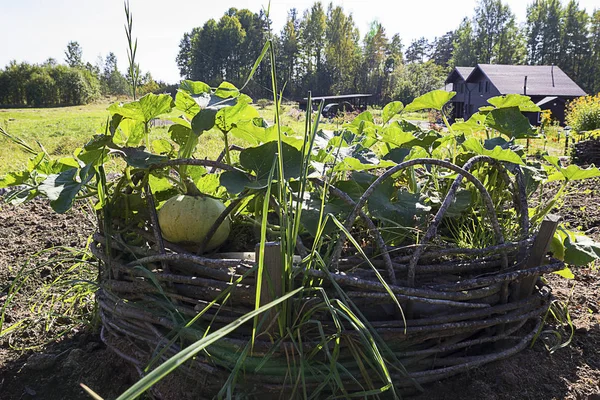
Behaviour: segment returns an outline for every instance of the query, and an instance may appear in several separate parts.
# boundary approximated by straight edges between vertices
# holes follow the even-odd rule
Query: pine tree
[[[338,94],[351,91],[355,86],[356,81],[355,76],[360,58],[360,50],[358,44],[359,34],[351,15],[345,15],[341,6],[329,9],[326,30],[326,54],[327,70],[331,74],[332,92]]]
[[[82,54],[82,50],[78,42],[74,41],[68,42],[67,48],[65,52],[65,60],[68,66],[74,68],[81,68],[83,65]]]
[[[560,44],[561,54],[559,65],[563,71],[572,78],[578,81],[584,68],[584,64],[589,54],[588,27],[588,16],[585,10],[580,10],[578,4],[575,0],[571,0],[566,7],[564,11]]]
[[[454,49],[450,63],[451,66],[474,66],[478,63],[477,55],[475,51],[474,40],[474,35],[471,21],[467,18],[464,18],[455,33],[453,44]]]

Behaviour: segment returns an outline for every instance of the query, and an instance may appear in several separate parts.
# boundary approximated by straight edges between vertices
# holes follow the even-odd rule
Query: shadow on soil
[[[407,397],[414,400],[501,399],[565,399],[600,400],[600,354],[597,350],[600,346],[600,324],[587,329],[578,329],[570,346],[549,354],[540,343],[511,358],[494,363],[425,387],[425,393]],[[48,346],[41,352],[25,354],[0,366],[0,396],[3,400],[30,399],[56,400],[61,399],[91,399],[80,387],[78,383],[83,383],[95,390],[106,399],[114,399],[138,379],[136,371],[103,345],[97,335],[81,332],[68,339]]]
[[[8,361],[0,366],[0,398],[4,400],[36,399],[53,400],[63,399],[76,400],[83,399],[88,400],[92,398],[78,385],[84,383],[106,399],[114,399],[138,379],[137,373],[127,364],[107,348],[100,340],[98,336],[85,332],[80,332],[69,338],[57,343],[50,344],[41,351],[26,353],[19,357]],[[0,352],[7,351],[0,348]]]
[[[600,351],[600,325],[597,324],[589,329],[577,329],[571,345],[550,354],[540,342],[513,357],[489,364],[485,366],[431,385],[426,388],[426,392],[416,396],[408,396],[414,400],[435,400],[484,399],[488,400],[501,399],[537,399],[541,400],[554,399],[600,400]]]

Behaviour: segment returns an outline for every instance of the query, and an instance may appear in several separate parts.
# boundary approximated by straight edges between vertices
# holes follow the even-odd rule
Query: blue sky
[[[0,0],[0,67],[4,67],[11,60],[40,63],[51,57],[63,62],[66,46],[69,41],[78,41],[82,47],[84,60],[95,64],[99,56],[104,57],[111,51],[117,55],[119,68],[124,72],[127,62],[123,4],[121,0]],[[267,0],[228,1],[184,0],[129,0],[134,20],[134,36],[138,38],[138,60],[143,71],[150,71],[154,78],[174,83],[179,80],[179,74],[175,61],[179,43],[184,33],[212,18],[218,19],[230,7],[247,8],[255,12],[267,5]],[[336,0],[333,4],[342,6],[347,13],[351,12],[363,36],[372,20],[376,19],[382,23],[390,37],[395,33],[399,33],[406,47],[412,39],[424,36],[431,39],[457,27],[463,17],[472,15],[477,0],[395,0]],[[295,7],[301,12],[312,5],[315,0],[271,0],[271,16],[276,33],[280,31],[289,9]],[[520,22],[524,22],[526,6],[534,0],[506,0]],[[580,5],[590,12],[596,7],[600,8],[599,0],[580,0]],[[322,1],[325,7],[330,2]]]

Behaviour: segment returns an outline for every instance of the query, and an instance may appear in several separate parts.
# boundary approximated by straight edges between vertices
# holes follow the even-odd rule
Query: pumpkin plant
[[[531,127],[524,123],[521,111],[535,109],[525,96],[495,97],[468,121],[449,124],[443,109],[454,93],[436,91],[423,95],[405,107],[397,101],[384,106],[381,124],[367,110],[334,132],[319,130],[318,114],[313,117],[309,101],[304,135],[282,125],[277,115],[273,127],[259,116],[248,97],[226,82],[215,89],[201,82],[183,81],[174,100],[169,95],[148,95],[129,103],[112,105],[104,134],[97,135],[70,157],[52,161],[44,152],[36,153],[25,170],[10,173],[0,181],[0,187],[16,186],[8,199],[19,203],[43,194],[57,212],[66,212],[77,199],[90,199],[100,213],[104,232],[111,232],[113,219],[124,221],[128,230],[118,232],[125,245],[138,248],[144,244],[140,238],[149,224],[160,227],[167,246],[193,243],[193,252],[209,252],[225,246],[230,230],[249,223],[260,227],[260,234],[248,243],[250,251],[258,241],[262,247],[269,238],[284,243],[282,285],[288,296],[302,292],[304,296],[319,292],[323,281],[307,274],[300,280],[294,267],[296,251],[303,259],[304,271],[324,271],[338,268],[334,259],[363,256],[387,291],[389,284],[375,264],[382,254],[372,230],[380,232],[382,241],[393,252],[419,243],[450,190],[457,191],[439,226],[434,245],[482,248],[496,243],[486,210],[490,202],[498,215],[498,224],[505,239],[515,241],[537,228],[544,216],[560,205],[560,198],[572,180],[600,176],[598,168],[563,167],[557,159],[547,157],[544,165],[530,163],[513,139],[535,135]],[[368,319],[340,291],[340,300],[324,300],[299,321],[289,301],[271,305],[277,310],[276,338],[299,340],[312,314],[328,310],[334,319],[343,314],[361,334],[361,349],[352,355],[358,360],[369,353],[369,368],[377,371],[379,392],[394,390],[387,364],[400,365],[393,351],[368,328]],[[552,247],[555,255],[575,264],[584,264],[599,257],[597,244],[560,229]],[[556,196],[530,208],[525,204],[515,204],[515,190],[494,165],[500,162],[509,166],[506,171],[521,180],[529,198],[553,180],[563,183]],[[326,356],[327,366],[318,376],[327,376],[321,389],[339,386],[339,376],[349,373],[336,368],[340,343],[335,337],[323,338],[323,351],[336,350]],[[403,119],[403,113],[432,108],[442,113],[447,132],[424,130]],[[224,136],[223,160],[206,160],[198,157],[204,133],[216,129]],[[465,168],[488,189],[488,199],[469,181],[458,189],[452,186],[459,173],[447,167],[448,161]],[[167,114],[173,123],[169,129],[169,139],[154,138],[151,121]],[[375,226],[344,224],[361,203]],[[270,360],[256,361],[248,349],[233,363],[232,372],[243,362],[269,364]],[[214,347],[210,353],[216,363],[232,366],[227,354]],[[108,160],[118,160],[122,173],[107,176],[105,170]],[[519,227],[517,210],[532,217],[525,233]],[[259,328],[258,310],[266,310],[257,295],[252,338]],[[248,143],[244,149],[229,146],[229,136]],[[257,289],[272,282],[261,282],[263,264],[257,263]],[[402,164],[409,166],[387,177],[381,172]],[[486,140],[475,138],[473,132],[485,132]],[[152,221],[151,209],[158,209],[158,221]],[[366,197],[367,192],[376,180],[381,183]],[[474,158],[486,161],[472,165]],[[281,105],[275,96],[276,110]]]

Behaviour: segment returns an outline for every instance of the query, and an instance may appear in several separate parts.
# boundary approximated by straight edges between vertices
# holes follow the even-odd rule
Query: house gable
[[[458,118],[468,118],[482,106],[488,105],[487,100],[495,96],[511,94],[523,94],[528,96],[536,103],[547,97],[555,97],[558,101],[552,101],[552,111],[554,116],[564,123],[564,101],[587,94],[559,68],[554,66],[508,65],[478,64],[475,68],[461,67],[456,67],[447,78],[446,83],[452,82],[454,87],[459,82],[464,82],[464,86],[467,90],[464,94],[457,90],[457,95],[452,99],[455,111],[453,117]],[[462,80],[463,76],[469,69],[470,73]]]

